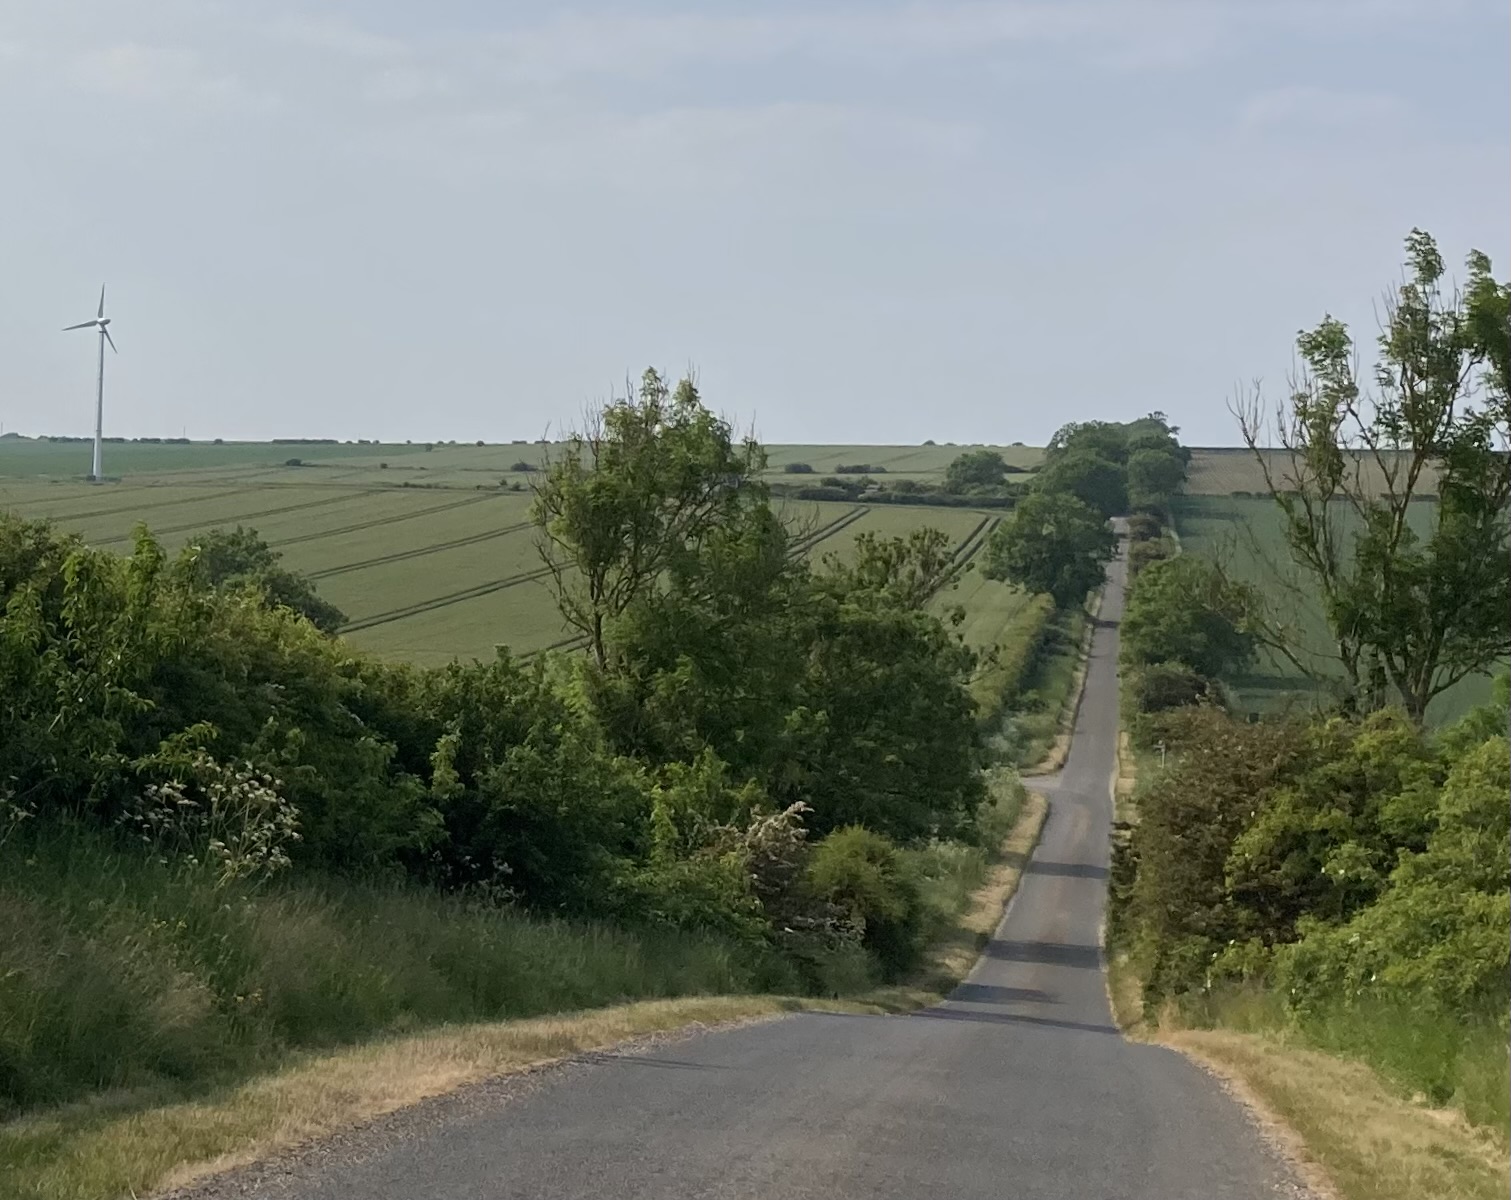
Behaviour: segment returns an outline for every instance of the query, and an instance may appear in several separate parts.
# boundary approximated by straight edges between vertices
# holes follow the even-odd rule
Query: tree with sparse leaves
[[[539,531],[537,545],[564,621],[583,635],[600,668],[609,664],[608,625],[701,546],[713,531],[736,520],[744,508],[766,503],[766,489],[757,478],[766,461],[763,449],[752,439],[739,440],[728,424],[703,407],[694,380],[684,377],[673,390],[655,370],[646,370],[637,389],[589,416],[584,429],[568,437],[561,457],[548,465],[544,480],[536,486],[532,514]]]
[[[1508,524],[1511,477],[1511,286],[1494,280],[1489,259],[1477,251],[1468,257],[1468,284],[1460,291],[1445,290],[1443,260],[1432,237],[1415,229],[1406,240],[1408,276],[1386,303],[1374,370],[1361,380],[1349,329],[1331,316],[1297,338],[1303,367],[1288,399],[1267,414],[1257,387],[1233,405],[1245,441],[1256,457],[1280,514],[1291,557],[1304,573],[1294,592],[1320,596],[1350,706],[1365,710],[1381,705],[1391,689],[1414,720],[1421,721],[1432,698],[1511,653],[1511,528]],[[1276,611],[1254,613],[1253,626],[1267,644],[1318,679],[1327,673],[1304,654]],[[1436,492],[1436,505],[1417,504]],[[1266,446],[1272,434],[1280,454]]]

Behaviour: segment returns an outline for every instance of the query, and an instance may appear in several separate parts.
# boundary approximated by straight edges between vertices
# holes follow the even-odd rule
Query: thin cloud
[[[346,20],[332,17],[286,16],[272,22],[267,28],[274,38],[306,47],[360,60],[390,60],[407,56],[410,48],[402,39],[374,32]]]
[[[1242,127],[1254,130],[1303,127],[1336,130],[1376,124],[1397,119],[1406,113],[1407,107],[1399,97],[1385,93],[1335,90],[1309,85],[1294,85],[1261,92],[1249,98],[1240,109],[1239,122]]]
[[[138,100],[169,100],[263,108],[275,103],[273,95],[248,88],[235,73],[216,71],[207,66],[197,51],[178,47],[149,46],[131,41],[77,53],[68,64],[67,77],[76,87],[112,96]]]

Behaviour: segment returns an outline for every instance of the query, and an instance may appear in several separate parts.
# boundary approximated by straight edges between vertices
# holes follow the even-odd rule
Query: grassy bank
[[[1038,628],[1024,641],[1020,660],[995,672],[987,672],[975,687],[984,725],[995,730],[988,739],[995,757],[1025,769],[1040,767],[1050,759],[1066,731],[1065,726],[1073,705],[1081,674],[1089,616],[1084,609],[1056,612],[1046,604],[1037,614]]]
[[[517,1070],[643,1034],[819,1007],[898,1012],[930,1002],[965,975],[1013,890],[1042,823],[1045,808],[1005,771],[995,776],[983,847],[940,843],[903,852],[924,904],[926,944],[917,971],[901,985],[875,989],[865,962],[835,963],[831,989],[842,998],[819,1001],[789,995],[797,980],[782,961],[715,938],[551,921],[420,891],[326,882],[216,891],[202,876],[114,850],[98,836],[59,832],[0,848],[0,1076],[10,1112],[0,1128],[0,1195],[26,1200],[95,1200],[148,1190],[275,1151],[501,1072]]]
[[[948,992],[965,978],[1000,921],[1037,841],[1047,814],[1047,803],[1041,795],[1025,792],[1010,773],[998,771],[991,781],[995,800],[992,824],[997,835],[989,843],[993,850],[947,843],[910,853],[917,856],[925,903],[931,918],[926,929],[926,949],[908,986],[923,992],[928,1000]]]
[[[542,919],[405,886],[385,887],[318,879],[249,888],[216,889],[205,873],[114,850],[103,837],[76,829],[56,829],[0,849],[0,1100],[11,1112],[108,1090],[195,1086],[260,1069],[289,1051],[336,1045],[419,1025],[531,1016],[624,1000],[789,989],[795,982],[778,961],[715,938],[668,931],[635,931]]]

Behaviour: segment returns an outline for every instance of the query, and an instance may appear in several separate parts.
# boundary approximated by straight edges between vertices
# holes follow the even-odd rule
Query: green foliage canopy
[[[1112,558],[1117,539],[1100,514],[1072,495],[1039,490],[1025,498],[995,530],[986,549],[984,570],[989,578],[1008,580],[1032,592],[1049,594],[1062,609],[1081,602],[1105,577],[1105,564]]]
[[[1253,660],[1256,640],[1244,626],[1244,615],[1253,604],[1248,588],[1225,579],[1213,565],[1190,554],[1152,563],[1139,574],[1137,584],[1129,593],[1121,628],[1123,656],[1132,664],[1181,663],[1208,677],[1222,677]]]

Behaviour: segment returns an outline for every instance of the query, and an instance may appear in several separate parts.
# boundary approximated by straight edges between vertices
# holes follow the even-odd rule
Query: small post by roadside
[[[1156,747],[1160,754],[1160,766],[1163,771],[1165,766],[1166,752],[1166,746],[1163,740],[1158,742]]]

